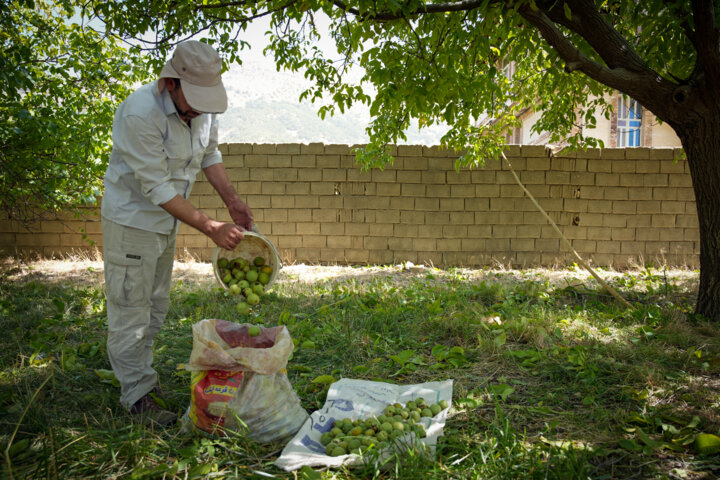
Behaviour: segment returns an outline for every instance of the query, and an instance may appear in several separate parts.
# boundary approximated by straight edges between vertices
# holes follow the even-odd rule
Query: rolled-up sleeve
[[[120,152],[124,161],[131,170],[140,184],[142,194],[152,203],[156,205],[161,205],[168,202],[178,194],[172,183],[166,154],[163,147],[163,135],[160,129],[149,120],[136,115],[125,115],[120,120],[122,134],[114,138],[115,147]]]
[[[212,114],[210,129],[208,147],[207,145],[206,151],[201,163],[201,168],[205,168],[218,163],[222,163],[222,156],[218,146],[218,117],[216,114]]]

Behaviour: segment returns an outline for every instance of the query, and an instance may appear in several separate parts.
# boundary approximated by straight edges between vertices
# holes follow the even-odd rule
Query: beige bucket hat
[[[177,45],[172,57],[165,65],[160,74],[159,78],[177,78],[181,80],[182,91],[188,103],[193,110],[205,113],[223,113],[227,108],[227,95],[221,79],[222,61],[214,48],[207,44],[194,40],[190,40]]]

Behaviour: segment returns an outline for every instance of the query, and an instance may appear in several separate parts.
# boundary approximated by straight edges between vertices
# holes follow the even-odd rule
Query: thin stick
[[[569,241],[561,231],[556,224],[540,205],[520,180],[509,161],[503,152],[501,152],[502,156],[508,165],[512,174],[519,185],[537,208],[549,222],[575,256],[580,264],[612,295],[624,305],[631,309],[635,310],[635,307],[625,299],[613,288],[608,284],[587,264],[573,247]]]

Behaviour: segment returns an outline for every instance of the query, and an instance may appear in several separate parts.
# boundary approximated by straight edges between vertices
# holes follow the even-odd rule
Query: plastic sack
[[[191,403],[183,421],[209,434],[223,435],[226,431],[247,432],[250,438],[261,443],[270,443],[287,439],[296,433],[308,417],[289,381],[286,372],[287,361],[295,346],[286,327],[262,328],[259,336],[249,336],[249,324],[240,324],[214,319],[205,319],[193,325],[193,347],[189,362],[183,367],[193,372],[191,383]]]
[[[403,404],[410,400],[421,397],[434,403],[443,400],[452,402],[453,380],[407,385],[398,385],[380,382],[344,378],[332,384],[329,388],[324,406],[311,414],[303,426],[285,446],[280,456],[275,462],[276,466],[287,471],[297,470],[304,466],[317,467],[334,467],[358,465],[366,460],[355,454],[344,455],[336,457],[328,456],[321,441],[322,434],[331,430],[336,419],[345,418],[365,418],[380,415],[386,406],[397,402]],[[431,418],[423,418],[422,422],[426,429],[427,437],[418,440],[418,453],[434,456],[438,438],[442,436],[450,406]],[[383,463],[386,458],[381,456],[379,464]]]

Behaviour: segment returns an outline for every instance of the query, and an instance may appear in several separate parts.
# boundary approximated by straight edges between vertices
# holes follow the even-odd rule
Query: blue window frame
[[[621,94],[618,98],[617,131],[617,147],[641,147],[642,106],[633,99]]]

